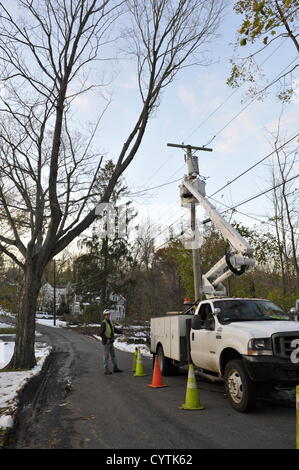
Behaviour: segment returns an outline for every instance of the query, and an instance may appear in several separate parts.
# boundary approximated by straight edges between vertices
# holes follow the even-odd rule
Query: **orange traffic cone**
[[[163,384],[162,379],[162,377],[159,362],[158,358],[156,355],[154,366],[152,381],[152,384],[146,386],[156,388],[166,387],[168,385]]]

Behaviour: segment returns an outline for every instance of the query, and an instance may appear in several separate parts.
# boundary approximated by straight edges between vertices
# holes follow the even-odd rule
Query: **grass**
[[[0,448],[2,448],[4,444],[5,438],[7,431],[7,429],[0,427]]]
[[[9,430],[8,428],[0,426],[0,450],[4,445],[6,436]],[[0,411],[0,416],[4,414],[10,409],[8,408],[2,408]]]
[[[16,328],[12,328],[6,327],[8,328],[0,328],[0,334],[16,334]]]

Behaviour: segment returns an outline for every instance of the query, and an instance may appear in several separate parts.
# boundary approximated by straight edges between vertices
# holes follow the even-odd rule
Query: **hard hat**
[[[103,312],[103,315],[110,314],[111,314],[111,311],[109,309],[105,309]]]

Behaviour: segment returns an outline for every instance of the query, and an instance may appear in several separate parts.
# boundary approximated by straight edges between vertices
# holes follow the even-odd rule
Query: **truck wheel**
[[[177,375],[179,371],[179,367],[172,364],[170,359],[166,357],[165,358],[163,347],[159,346],[157,350],[157,354],[159,362],[162,377],[163,376]]]
[[[226,365],[224,377],[226,393],[228,394],[231,404],[233,408],[240,412],[246,412],[251,411],[255,408],[256,402],[256,387],[255,385],[248,376],[245,370],[241,360],[232,360]]]

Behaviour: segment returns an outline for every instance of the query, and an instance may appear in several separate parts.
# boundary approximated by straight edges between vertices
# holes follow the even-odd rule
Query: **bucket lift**
[[[198,161],[198,157],[192,154],[191,149],[212,151],[203,147],[180,146],[175,144],[167,144],[173,146],[187,148],[187,156],[186,160],[188,168],[188,175],[185,176],[180,188],[181,205],[185,207],[189,207],[193,204],[200,204],[205,210],[209,216],[209,218],[219,230],[224,238],[229,244],[229,249],[223,257],[206,273],[202,277],[202,293],[210,297],[226,295],[226,290],[223,282],[233,274],[238,275],[242,275],[255,265],[255,260],[253,254],[253,249],[250,245],[240,234],[217,210],[211,202],[207,199],[205,190],[206,182],[199,176]]]

